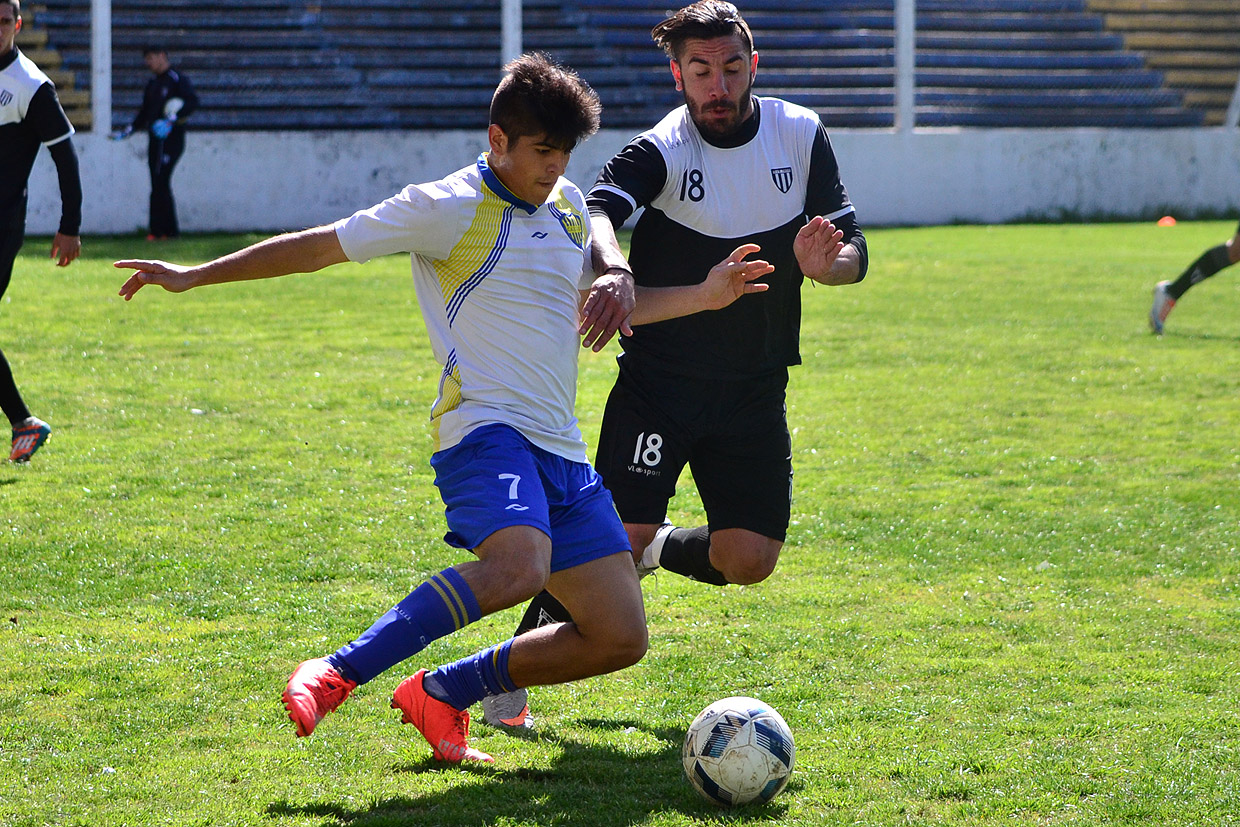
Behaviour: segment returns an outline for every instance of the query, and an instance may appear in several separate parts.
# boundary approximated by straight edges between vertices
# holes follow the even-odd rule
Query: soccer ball
[[[787,784],[793,769],[795,749],[791,731],[779,713],[760,701],[747,697],[730,697],[712,703],[701,712],[689,726],[682,750],[682,763],[690,783],[706,799],[721,806],[732,807],[754,802],[765,803],[774,798]]]

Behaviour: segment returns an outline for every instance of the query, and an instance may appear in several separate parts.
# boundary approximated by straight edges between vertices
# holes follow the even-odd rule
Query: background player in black
[[[28,180],[41,145],[47,146],[57,168],[62,204],[61,220],[51,248],[51,257],[64,267],[78,257],[80,250],[81,189],[77,159],[70,137],[74,132],[61,106],[51,81],[14,44],[21,25],[20,6],[18,0],[0,0],[0,297],[6,292],[18,252],[24,242]],[[0,407],[12,424],[13,438],[10,461],[25,462],[47,439],[51,426],[30,414],[17,389],[8,363],[0,351]]]
[[[686,101],[651,130],[636,138],[605,166],[589,196],[596,273],[610,274],[617,294],[632,289],[630,285],[663,286],[699,283],[712,265],[743,241],[755,243],[774,268],[768,293],[745,297],[723,310],[632,328],[623,339],[620,372],[604,413],[596,466],[614,498],[641,570],[659,567],[712,584],[762,582],[775,569],[791,514],[791,446],[784,405],[788,366],[799,364],[800,289],[805,276],[820,284],[841,285],[861,281],[868,266],[867,248],[823,126],[813,111],[751,93],[758,62],[749,28],[732,3],[704,0],[676,12],[651,32],[668,56],[674,82]],[[667,507],[684,464],[689,463],[709,524],[688,530],[664,524]],[[522,720],[526,699],[516,693],[484,704],[486,721],[511,728]],[[548,594],[534,599],[517,632],[566,617]],[[638,207],[646,208],[634,231],[627,261],[614,233]]]
[[[171,185],[173,171],[185,148],[185,121],[199,105],[199,99],[189,79],[172,67],[166,49],[148,46],[143,53],[144,62],[154,75],[145,88],[142,106],[131,125],[114,135],[118,139],[123,139],[137,130],[146,129],[149,137],[148,159],[151,181],[148,240],[160,240],[179,236],[179,227]]]
[[[1240,225],[1235,234],[1228,242],[1208,249],[1196,260],[1174,281],[1161,281],[1155,286],[1153,302],[1149,316],[1149,322],[1152,330],[1159,335],[1163,333],[1165,320],[1177,302],[1190,288],[1240,260]]]

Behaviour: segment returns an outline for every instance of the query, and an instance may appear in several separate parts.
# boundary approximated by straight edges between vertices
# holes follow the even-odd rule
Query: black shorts
[[[686,463],[690,466],[711,530],[742,528],[782,541],[789,523],[792,481],[791,442],[785,416],[786,369],[756,379],[730,380],[692,378],[634,365],[622,357],[619,375],[608,399],[600,432],[596,468],[611,491],[623,522],[654,525],[663,522],[678,479]]]

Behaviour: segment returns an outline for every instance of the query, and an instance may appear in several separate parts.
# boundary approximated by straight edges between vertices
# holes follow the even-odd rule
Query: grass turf
[[[56,429],[29,466],[0,465],[0,825],[417,825],[994,824],[1236,824],[1240,817],[1238,545],[1240,541],[1240,272],[1225,271],[1185,296],[1159,339],[1146,330],[1150,288],[1232,233],[1231,223],[1203,222],[1162,229],[1147,225],[959,227],[870,231],[871,276],[859,287],[804,289],[803,366],[794,369],[788,402],[796,470],[794,520],[779,569],[763,585],[718,590],[665,574],[645,580],[652,649],[642,664],[615,675],[533,692],[539,734],[521,741],[476,725],[476,744],[499,757],[495,767],[442,768],[387,703],[399,669],[362,688],[309,739],[295,740],[278,698],[293,665],[348,641],[425,576],[462,558],[442,543],[442,507],[430,480],[426,418],[437,380],[403,258],[174,296],[149,288],[125,305],[112,259],[150,253],[185,262],[229,252],[253,237],[201,237],[151,247],[133,239],[86,239],[86,258],[62,271],[45,262],[45,239],[30,239],[0,309],[1,343],[31,409]],[[790,787],[771,805],[727,814],[698,799],[679,773],[682,729],[706,703],[728,694],[754,694],[778,708],[797,734],[797,769]],[[409,668],[449,661],[508,635],[519,613],[510,609],[431,646]],[[591,444],[614,370],[614,345],[603,355],[583,353],[578,412]],[[672,512],[685,525],[702,519],[687,477]]]

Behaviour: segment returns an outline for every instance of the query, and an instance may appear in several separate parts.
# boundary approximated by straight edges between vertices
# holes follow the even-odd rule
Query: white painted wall
[[[1163,210],[1183,216],[1205,211],[1240,214],[1240,129],[1206,128],[1159,130],[1056,129],[1039,130],[920,130],[910,133],[879,130],[837,130],[831,134],[841,170],[863,226],[1009,222],[1028,218],[1089,217],[1147,217]],[[436,179],[471,162],[484,148],[485,132],[192,132],[173,181],[182,228],[185,232],[301,229],[330,221],[382,200],[407,184]],[[83,234],[130,233],[146,227],[149,187],[143,134],[115,143],[93,133],[74,136],[83,172],[84,204]],[[32,176],[28,233],[46,235],[55,231],[59,216],[59,196],[51,158],[43,151]],[[606,130],[577,148],[568,177],[587,187],[602,164],[634,134],[629,130]]]

